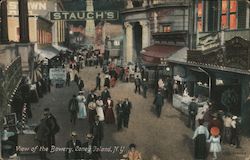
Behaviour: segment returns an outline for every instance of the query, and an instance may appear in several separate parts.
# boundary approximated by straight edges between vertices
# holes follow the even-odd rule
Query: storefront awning
[[[47,46],[43,48],[41,48],[36,50],[36,54],[40,56],[42,56],[40,57],[47,59],[45,58],[50,59],[58,55],[59,53],[59,51],[58,50],[51,46]]]
[[[69,49],[63,46],[59,45],[53,45],[53,47],[59,51],[62,51],[67,52],[65,51],[74,52]]]
[[[171,57],[170,56],[183,48],[182,46],[166,45],[158,44],[157,44],[144,48],[141,52],[141,57],[145,64],[158,65],[163,65],[167,63],[167,58]]]

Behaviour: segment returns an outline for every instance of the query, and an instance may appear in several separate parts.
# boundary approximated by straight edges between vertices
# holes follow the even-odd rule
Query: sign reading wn
[[[119,12],[117,11],[71,11],[73,12],[69,11],[67,12],[65,11],[61,12],[50,12],[50,20],[64,20],[69,21],[86,20],[117,20],[119,17]]]

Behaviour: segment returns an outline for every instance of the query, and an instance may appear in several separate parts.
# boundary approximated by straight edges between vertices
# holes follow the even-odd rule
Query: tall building
[[[47,44],[52,44],[56,47],[59,45],[63,44],[65,40],[65,27],[66,25],[64,21],[56,21],[54,22],[50,21],[49,13],[53,11],[63,11],[64,9],[62,4],[61,1],[53,0],[28,0],[29,25],[29,33],[30,37],[29,37],[31,42],[39,46],[37,47]],[[20,34],[19,24],[18,19],[18,1],[16,0],[9,0],[8,3],[8,22],[11,27],[9,29],[9,39],[10,41],[19,42]]]
[[[95,22],[92,18],[92,20],[86,20],[85,33],[85,38],[86,36],[85,43],[88,44],[92,44],[92,46],[95,42]],[[91,12],[93,12],[94,11],[93,0],[86,0],[86,11]]]
[[[122,12],[124,19],[125,36],[124,45],[124,60],[126,65],[130,62],[135,63],[140,63],[147,70],[148,76],[146,77],[152,84],[156,84],[156,81],[161,77],[165,77],[170,75],[171,73],[170,69],[167,63],[167,58],[174,53],[180,50],[184,51],[188,43],[188,30],[189,0],[161,0],[157,1],[139,0],[128,0],[126,8]]]
[[[137,57],[142,49],[147,47],[153,44],[157,41],[159,36],[163,37],[167,37],[167,33],[173,33],[176,31],[188,31],[188,4],[186,0],[180,0],[176,1],[172,0],[156,1],[152,1],[144,0],[140,1],[134,0],[128,0],[127,5],[125,9],[122,13],[124,17],[124,25],[126,34],[125,47],[124,53],[126,58],[126,62],[132,62],[136,61]]]
[[[174,54],[167,60],[174,66],[173,77],[175,81],[176,91],[173,96],[173,105],[187,113],[187,104],[191,101],[192,97],[198,97],[201,103],[205,103],[207,101],[212,101],[214,110],[220,110],[224,112],[239,116],[242,120],[242,128],[243,132],[250,134],[250,130],[246,127],[250,124],[249,118],[250,110],[247,104],[250,94],[249,86],[250,78],[250,52],[249,48],[250,44],[249,13],[249,1],[225,0],[215,0],[211,1],[203,0],[196,0],[190,2],[190,10],[189,23],[190,27],[189,34],[190,39],[189,47],[190,49],[184,54]]]

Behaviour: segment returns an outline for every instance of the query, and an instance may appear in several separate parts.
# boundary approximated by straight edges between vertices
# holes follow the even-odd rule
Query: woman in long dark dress
[[[204,126],[203,127],[204,120],[199,119],[199,125],[196,129],[194,133],[193,140],[194,138],[195,143],[194,156],[195,160],[197,159],[202,160],[206,159],[207,155],[206,141],[207,141],[209,137],[209,133],[208,129]]]
[[[108,124],[113,124],[115,123],[115,119],[113,109],[113,99],[112,101],[110,97],[109,97],[105,105],[105,111],[104,109],[105,118],[105,122]]]

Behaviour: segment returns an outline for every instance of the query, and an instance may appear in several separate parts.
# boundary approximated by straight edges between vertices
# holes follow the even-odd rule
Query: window
[[[163,32],[171,32],[171,25],[166,25],[164,26],[163,27]]]
[[[221,29],[237,29],[237,14],[236,16],[237,8],[237,1],[235,0],[222,0],[222,4],[221,17]]]
[[[17,26],[16,31],[17,35],[16,33],[17,38],[16,39],[18,43],[20,40],[20,28],[18,27]]]
[[[198,7],[197,20],[197,24],[198,22],[197,26],[198,24],[197,28],[199,32],[202,32],[203,30],[202,15],[203,17],[203,8],[202,4],[203,6],[202,1],[203,0],[199,0],[198,3]]]

